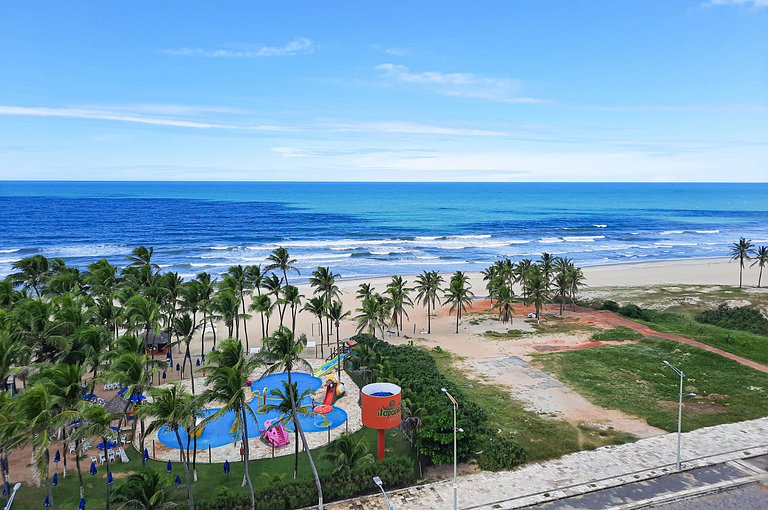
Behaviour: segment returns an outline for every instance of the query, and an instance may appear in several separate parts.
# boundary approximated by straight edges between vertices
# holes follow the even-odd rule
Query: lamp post
[[[388,510],[393,510],[393,507],[390,501],[386,492],[383,487],[383,483],[379,476],[374,476],[373,479],[374,483],[380,488],[385,498],[387,505]]]
[[[6,510],[10,510],[11,506],[13,502],[17,491],[22,487],[22,483],[16,483],[13,488],[12,491],[9,496],[9,499],[6,506],[3,508]]]
[[[681,468],[681,433],[682,411],[683,385],[684,375],[683,371],[672,365],[668,361],[664,360],[663,363],[676,372],[680,376],[679,393],[678,420],[677,447],[676,468],[679,472]]]
[[[453,432],[454,466],[453,480],[454,510],[458,510],[458,497],[457,474],[457,414],[458,404],[454,397],[448,392],[446,388],[440,388],[445,393],[452,403],[453,407]]]

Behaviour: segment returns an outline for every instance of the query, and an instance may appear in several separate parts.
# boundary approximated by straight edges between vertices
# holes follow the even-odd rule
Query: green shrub
[[[618,326],[618,327],[598,332],[592,335],[592,339],[600,341],[615,341],[638,340],[643,338],[642,334],[631,328],[623,326]]]
[[[599,308],[599,309],[604,310],[608,310],[612,312],[618,312],[620,308],[620,306],[617,302],[610,300],[605,300]]]
[[[487,438],[487,442],[484,444],[483,451],[479,459],[479,465],[483,470],[498,471],[511,469],[523,463],[527,460],[527,453],[512,437],[499,435]]]
[[[759,310],[748,307],[741,307],[731,308],[725,302],[715,309],[702,312],[695,316],[695,320],[701,323],[713,325],[727,329],[734,329],[748,332],[756,334],[768,336],[768,321]]]
[[[621,315],[630,318],[643,320],[648,321],[653,321],[653,315],[649,310],[643,309],[638,306],[634,304],[628,304],[619,308],[617,312]]]

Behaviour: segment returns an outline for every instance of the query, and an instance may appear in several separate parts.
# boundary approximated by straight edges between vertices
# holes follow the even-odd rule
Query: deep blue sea
[[[743,235],[759,244],[768,243],[768,184],[480,183],[305,183],[221,182],[0,182],[0,275],[11,273],[14,260],[33,254],[64,258],[69,264],[83,268],[100,257],[122,266],[132,248],[141,244],[155,246],[155,260],[164,268],[188,277],[202,271],[220,273],[233,264],[260,264],[274,247],[285,246],[297,260],[303,278],[319,265],[329,265],[344,278],[413,273],[426,269],[478,271],[501,257],[522,258],[539,256],[542,252],[571,257],[580,265],[587,265],[727,255],[728,245]]]

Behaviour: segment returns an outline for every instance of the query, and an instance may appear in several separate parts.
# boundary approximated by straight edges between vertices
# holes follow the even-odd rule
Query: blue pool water
[[[230,429],[234,420],[234,413],[228,411],[220,418],[208,424],[201,435],[197,440],[197,449],[203,449],[227,445],[240,440],[240,434],[233,438]],[[335,407],[330,413],[323,415],[312,413],[298,417],[304,432],[318,432],[334,428],[345,423],[347,419],[346,411]],[[248,416],[248,438],[258,437],[267,420],[277,420],[281,415],[276,410],[264,413],[257,412],[255,421],[253,416]],[[287,380],[287,375],[283,373],[267,376],[253,383],[252,390],[261,392],[267,387],[267,393],[276,388],[283,389],[283,382]],[[292,373],[292,382],[297,383],[299,394],[308,389],[314,391],[321,387],[322,381],[318,378],[306,373]],[[174,432],[163,426],[158,434],[159,441],[168,447],[178,449],[178,443]],[[185,429],[180,429],[179,433],[183,445],[186,446],[187,436]],[[250,402],[254,411],[258,411],[260,401],[255,398]],[[220,409],[208,409],[203,411],[204,418],[215,413]],[[302,400],[301,405],[311,406],[310,397]],[[289,423],[285,425],[286,430],[294,431],[293,423]],[[268,397],[268,403],[276,398]]]

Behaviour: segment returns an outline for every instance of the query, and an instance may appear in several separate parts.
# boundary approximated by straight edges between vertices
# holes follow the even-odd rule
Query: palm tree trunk
[[[145,436],[145,424],[144,419],[141,419],[141,426],[140,445],[140,449],[142,460],[142,466],[144,469],[146,462],[143,453],[144,452]]]
[[[189,467],[185,454],[182,441],[179,433],[178,428],[174,431],[176,436],[178,444],[180,449],[185,473],[188,495],[189,510],[194,510],[194,502],[192,490],[192,483],[191,483]]]
[[[431,312],[430,303],[429,300],[427,305],[428,311],[428,334],[431,334]]]
[[[250,500],[251,505],[249,509],[255,510],[255,494],[249,472],[249,448],[248,437],[247,415],[244,407],[242,410],[243,430],[244,463],[244,477],[249,490]]]
[[[62,427],[62,449],[63,471],[63,477],[66,478],[67,466],[67,453],[68,449],[66,446],[66,427]]]
[[[202,332],[201,335],[201,353],[205,355],[205,350],[204,341],[207,325],[207,321],[206,312],[204,311]]]
[[[194,370],[194,366],[190,357],[190,374],[191,384],[192,394],[195,395],[195,391]],[[187,344],[187,352],[189,355],[189,341]]]
[[[456,322],[456,334],[458,334],[459,330],[460,313],[457,309]]]
[[[80,439],[76,439],[75,444],[75,458],[77,473],[78,473],[79,489],[80,498],[82,499],[84,496],[84,488],[82,475],[80,463],[79,449],[80,445]]]
[[[739,288],[742,288],[742,278],[744,263],[744,259],[742,255],[740,258],[740,264],[739,283]]]
[[[760,265],[759,275],[758,282],[758,288],[761,288],[761,281],[763,269],[763,265]]]
[[[294,426],[301,438],[304,449],[306,451],[312,472],[314,477],[318,495],[318,509],[323,510],[323,497],[322,488],[317,470],[309,447],[304,433],[298,420],[296,413],[296,407],[295,398],[292,389],[288,391],[291,395],[291,401],[294,418]],[[290,372],[288,372],[289,376],[289,388],[292,388],[290,381]],[[298,443],[296,446],[298,454]]]
[[[318,316],[319,320],[320,335],[321,345],[321,358],[324,359],[323,338],[324,338],[323,331],[323,320],[322,316]]]
[[[110,506],[110,484],[108,480],[110,470],[109,461],[109,455],[105,455],[106,469],[107,470],[106,481],[106,499],[105,506],[106,510],[109,510]],[[106,436],[102,436],[102,439],[104,447],[105,454],[107,453],[108,448],[108,441]]]
[[[51,482],[48,474],[49,470],[50,457],[50,453],[48,448],[44,449],[45,462],[46,460],[45,467],[46,471],[45,472],[45,479],[47,495],[50,505],[51,510],[54,508],[54,504],[51,487]]]
[[[214,322],[213,323],[213,319],[210,319],[211,327],[213,334],[213,346],[214,350],[216,348],[217,334]]]
[[[195,482],[198,480],[196,468],[197,445],[197,435],[195,432],[193,439],[193,458],[192,462],[193,470],[193,479]]]
[[[247,349],[249,346],[249,340],[247,326],[247,321],[245,317],[243,317],[243,327],[246,343]],[[241,300],[243,312],[243,315],[247,314],[246,310],[244,298],[244,294],[241,294]]]

